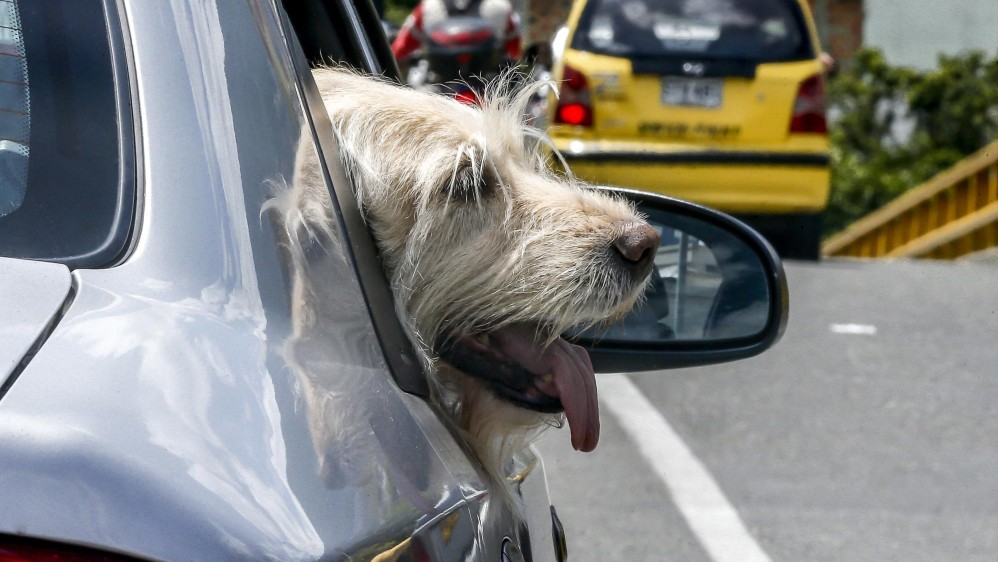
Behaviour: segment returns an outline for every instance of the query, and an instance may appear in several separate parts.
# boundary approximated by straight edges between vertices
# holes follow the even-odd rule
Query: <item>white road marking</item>
[[[846,323],[842,324],[829,324],[829,330],[833,333],[839,334],[860,335],[867,335],[872,336],[877,334],[877,330],[876,326],[865,324]]]
[[[714,562],[772,562],[747,530],[744,524],[713,478],[661,414],[626,376],[620,375],[600,376],[599,385],[599,398],[604,407],[619,421],[630,438],[637,444],[642,455],[652,466],[669,490],[679,511]]]

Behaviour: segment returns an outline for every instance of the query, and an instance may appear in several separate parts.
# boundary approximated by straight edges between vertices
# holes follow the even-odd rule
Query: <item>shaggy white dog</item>
[[[570,327],[592,326],[624,317],[645,290],[659,236],[628,203],[548,171],[541,148],[545,140],[542,133],[521,124],[530,89],[514,92],[498,87],[485,94],[481,106],[470,107],[445,97],[416,91],[341,69],[323,68],[313,72],[338,140],[340,156],[383,258],[402,324],[423,357],[435,402],[474,449],[485,467],[500,480],[511,455],[544,428],[567,419],[574,448],[588,452],[596,446],[600,430],[595,376],[586,351],[559,337]],[[282,203],[288,233],[325,231],[332,222],[313,147],[302,150],[290,199]]]

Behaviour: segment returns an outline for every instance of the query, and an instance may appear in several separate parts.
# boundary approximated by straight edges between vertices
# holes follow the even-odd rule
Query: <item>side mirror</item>
[[[695,204],[650,193],[614,188],[600,188],[620,194],[638,204],[640,210],[662,235],[650,284],[644,298],[626,318],[611,326],[568,333],[568,338],[587,348],[597,372],[645,371],[720,363],[757,355],[778,341],[786,326],[789,300],[786,279],[780,259],[763,237],[746,225],[720,212]]]

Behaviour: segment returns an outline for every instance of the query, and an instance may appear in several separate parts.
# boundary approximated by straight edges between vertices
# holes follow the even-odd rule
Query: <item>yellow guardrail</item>
[[[825,256],[878,257],[903,257],[948,259],[998,246],[998,141],[995,141],[845,229],[823,243],[822,252]]]

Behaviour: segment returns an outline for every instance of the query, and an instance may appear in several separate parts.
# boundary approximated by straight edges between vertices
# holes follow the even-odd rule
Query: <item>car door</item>
[[[499,560],[503,541],[527,539],[510,513],[489,512],[491,526],[483,526],[486,489],[481,473],[426,402],[393,379],[394,364],[405,364],[404,344],[383,279],[360,216],[335,157],[331,129],[323,129],[306,58],[282,9],[267,0],[245,2],[110,0],[19,1],[34,29],[49,30],[45,62],[62,42],[62,55],[100,62],[100,73],[72,63],[66,73],[34,71],[29,78],[57,83],[61,97],[32,89],[31,165],[47,165],[41,176],[62,178],[27,186],[5,181],[3,195],[19,207],[0,218],[7,258],[1,259],[4,329],[17,329],[19,337],[0,346],[4,367],[0,402],[0,550],[72,554],[80,559],[105,559],[103,552],[154,560],[369,559],[379,556],[437,560],[483,557]],[[290,258],[280,221],[266,208],[294,179],[296,157],[304,150],[321,151],[327,165],[323,180],[333,212],[328,246],[311,248],[306,260]],[[338,10],[327,38],[343,46],[340,60],[375,71],[364,22],[350,3],[325,2]],[[298,267],[329,274],[308,288],[329,296],[337,315],[317,327],[304,326],[295,312]],[[66,226],[70,243],[85,232],[69,219],[99,225],[115,242],[96,258],[61,255],[52,226]],[[14,240],[32,229],[39,234],[28,240],[52,252],[21,254]],[[20,324],[7,321],[21,310],[5,300],[10,296],[38,301]],[[41,136],[43,119],[65,129],[61,135]],[[21,209],[51,210],[22,220]],[[48,162],[46,151],[65,160]]]

